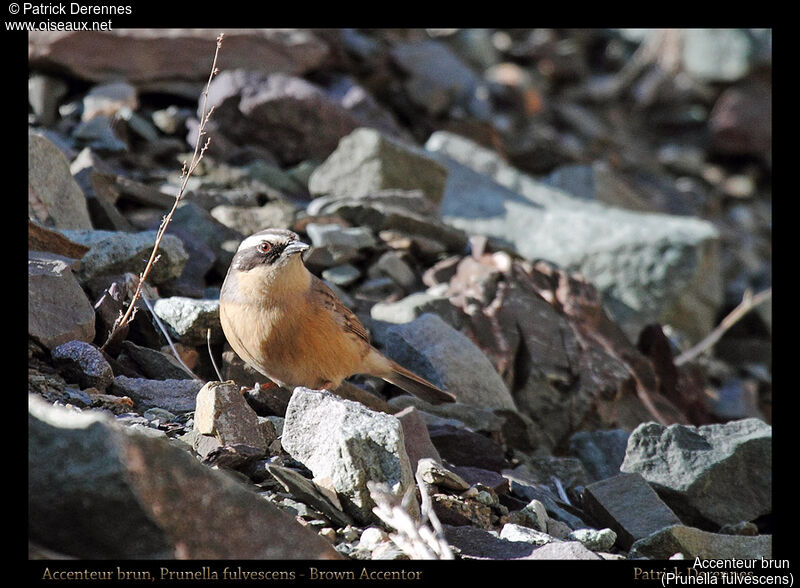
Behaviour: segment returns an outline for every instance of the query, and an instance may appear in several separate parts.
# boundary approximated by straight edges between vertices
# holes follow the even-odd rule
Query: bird
[[[382,354],[371,344],[368,332],[356,316],[323,281],[306,268],[301,254],[311,246],[301,240],[298,234],[286,229],[270,228],[255,233],[243,239],[233,257],[221,289],[219,309],[221,325],[227,341],[243,361],[278,385],[289,390],[299,386],[335,392],[345,379],[355,374],[364,374],[376,376],[432,404],[438,404],[457,401],[453,394],[443,390]]]

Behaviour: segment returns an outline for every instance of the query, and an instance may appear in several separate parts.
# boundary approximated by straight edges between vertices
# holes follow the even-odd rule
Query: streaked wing
[[[353,312],[343,304],[331,289],[320,279],[312,275],[312,281],[311,288],[313,294],[318,295],[323,304],[331,313],[342,326],[345,330],[354,334],[369,344],[370,340],[369,334]]]

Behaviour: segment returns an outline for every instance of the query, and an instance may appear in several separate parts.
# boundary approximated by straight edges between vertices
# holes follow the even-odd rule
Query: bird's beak
[[[300,241],[294,241],[289,243],[284,250],[284,255],[291,255],[297,253],[301,253],[309,249],[309,245]]]

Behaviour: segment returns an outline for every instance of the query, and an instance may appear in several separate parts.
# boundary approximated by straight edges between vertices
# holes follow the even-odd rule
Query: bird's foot
[[[269,381],[262,384],[257,381],[253,387],[241,386],[240,391],[241,394],[251,393],[256,394],[263,390],[268,390],[279,386],[273,382]]]

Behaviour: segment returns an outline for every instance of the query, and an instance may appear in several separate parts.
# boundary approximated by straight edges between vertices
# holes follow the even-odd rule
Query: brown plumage
[[[220,294],[220,317],[223,330],[231,346],[245,362],[277,384],[287,388],[302,386],[315,389],[335,389],[349,376],[360,373],[377,376],[429,402],[436,403],[455,401],[455,397],[384,356],[371,345],[367,331],[357,318],[320,279],[310,273],[304,265],[300,253],[309,247],[293,232],[279,229],[266,229],[243,240],[231,264]]]

